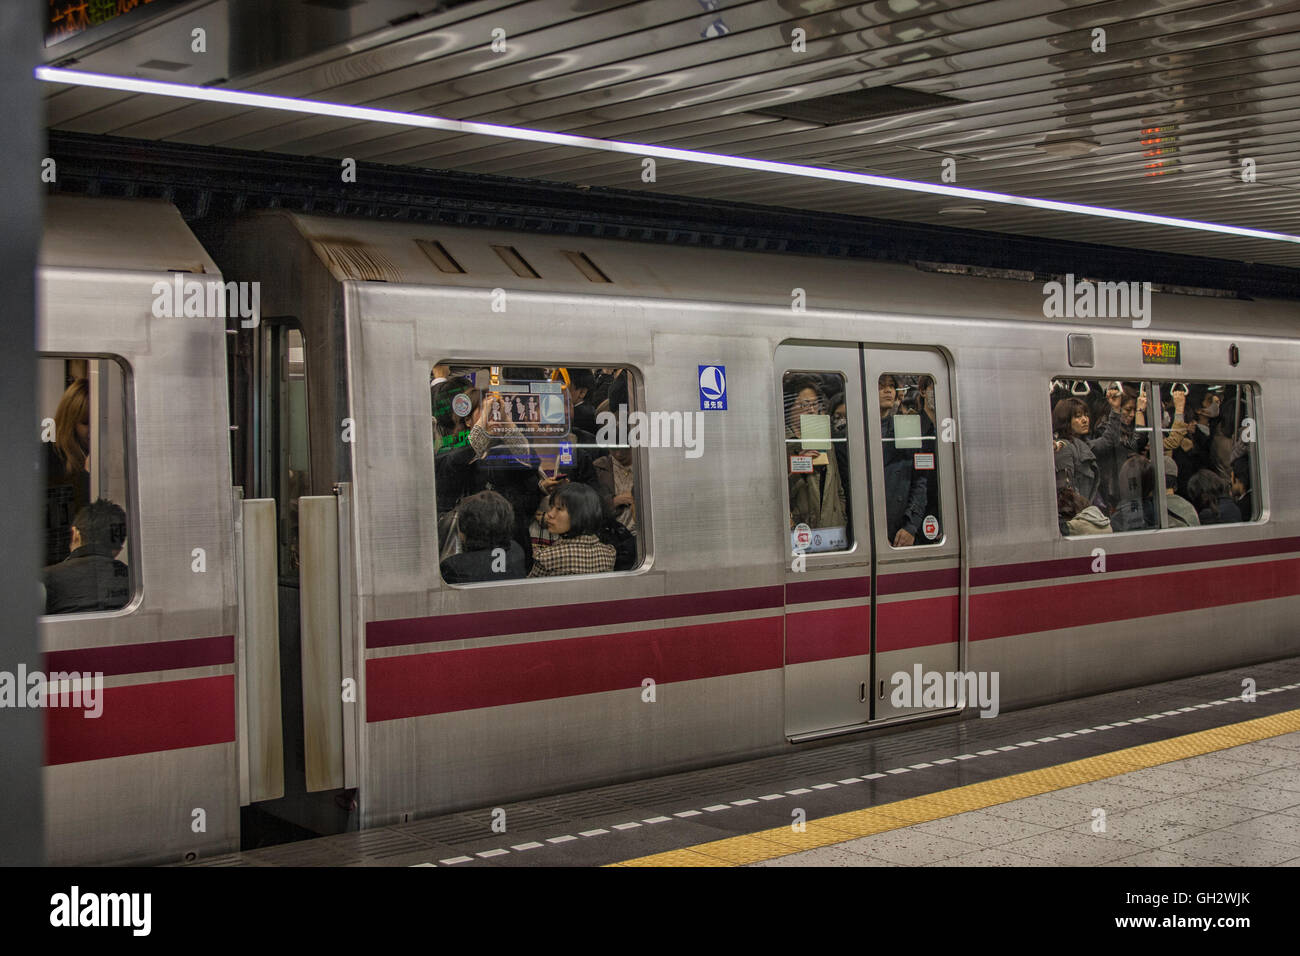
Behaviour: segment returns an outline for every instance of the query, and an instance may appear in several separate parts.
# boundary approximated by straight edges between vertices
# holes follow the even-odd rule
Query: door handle
[[[859,698],[860,702],[865,702],[867,698],[866,682],[862,682],[860,685],[860,696]]]

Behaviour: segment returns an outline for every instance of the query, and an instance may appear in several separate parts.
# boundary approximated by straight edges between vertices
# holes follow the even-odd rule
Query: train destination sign
[[[1142,346],[1143,364],[1176,365],[1180,364],[1180,353],[1179,342],[1142,339]]]

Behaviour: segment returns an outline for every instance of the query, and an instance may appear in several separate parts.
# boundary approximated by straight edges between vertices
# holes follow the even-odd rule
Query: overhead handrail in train
[[[1089,394],[1091,390],[1090,384],[1085,380],[1076,380],[1072,383],[1071,390],[1071,394],[1076,396]]]

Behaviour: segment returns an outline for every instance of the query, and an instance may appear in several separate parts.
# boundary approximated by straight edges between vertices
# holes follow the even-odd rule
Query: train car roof
[[[164,272],[175,271],[216,275],[220,271],[173,204],[160,200],[126,199],[60,195],[50,195],[46,201],[44,229],[39,261],[42,266],[100,269],[118,271]]]
[[[1037,322],[1052,321],[1078,327],[1134,328],[1130,318],[1049,319],[1044,312],[1044,277],[1032,281],[924,271],[910,264],[730,250],[711,250],[601,238],[325,216],[279,210],[256,213],[250,235],[262,239],[264,251],[278,249],[286,237],[272,238],[286,224],[310,244],[319,260],[335,279],[480,289],[497,287],[542,293],[625,296],[789,306],[795,289],[803,289],[807,308]],[[1294,302],[1166,293],[1152,292],[1152,329],[1294,336],[1297,322]]]

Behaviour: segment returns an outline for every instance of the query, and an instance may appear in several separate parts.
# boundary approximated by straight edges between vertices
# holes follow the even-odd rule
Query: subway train
[[[253,843],[254,829],[282,825],[288,835],[340,832],[775,753],[833,735],[981,712],[982,701],[900,691],[905,675],[995,674],[998,707],[1005,710],[1300,654],[1300,517],[1294,505],[1300,473],[1300,354],[1293,303],[1154,292],[1145,329],[1130,316],[1047,318],[1043,278],[973,275],[939,265],[834,260],[277,212],[252,213],[198,239],[173,205],[157,201],[50,196],[41,261],[39,343],[43,440],[54,443],[73,387],[89,395],[82,498],[114,500],[125,516],[125,607],[43,615],[40,630],[49,693],[102,686],[95,709],[47,705],[45,795],[50,863],[161,863],[208,859]],[[555,417],[550,461],[524,461],[529,507],[563,479],[559,462],[627,446],[617,478],[634,503],[636,559],[629,570],[446,583],[439,567],[452,542],[439,529],[439,441],[430,383],[463,377],[477,392],[456,414],[484,408],[486,395],[538,396]],[[1102,395],[1114,381],[1143,398],[1147,528],[1103,535],[1067,533],[1060,511],[1052,390],[1092,403],[1094,418],[1108,414]],[[1233,475],[1251,488],[1239,522],[1175,528],[1157,487],[1171,478],[1167,410],[1174,396],[1209,393],[1237,443]],[[642,432],[603,413],[595,442],[571,429],[579,395],[567,380],[586,368],[618,376]],[[505,476],[486,474],[477,487],[502,491]]]

